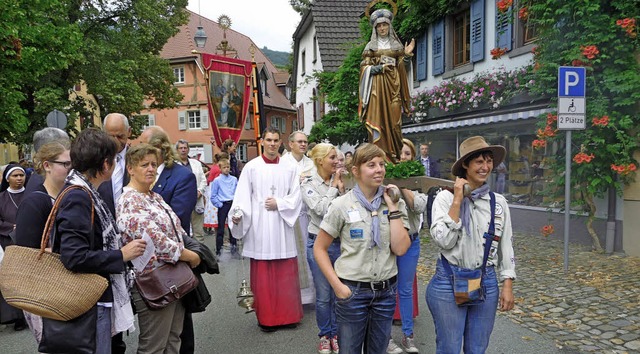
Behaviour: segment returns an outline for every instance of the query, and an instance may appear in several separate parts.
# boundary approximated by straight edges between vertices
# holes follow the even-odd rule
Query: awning
[[[414,126],[406,127],[401,130],[403,134],[419,133],[424,132],[457,128],[503,122],[518,120],[532,119],[542,114],[548,113],[554,110],[550,108],[543,108],[532,110],[508,113],[479,117],[475,117],[471,118],[432,123],[433,124],[425,123]]]

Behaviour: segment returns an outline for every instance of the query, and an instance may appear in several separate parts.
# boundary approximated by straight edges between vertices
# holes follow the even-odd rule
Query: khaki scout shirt
[[[456,224],[449,215],[449,210],[453,200],[453,194],[445,189],[437,194],[433,204],[432,225],[430,230],[432,237],[442,253],[450,263],[468,269],[476,269],[482,266],[484,250],[484,234],[488,229],[491,217],[490,206],[490,197],[488,193],[479,199],[472,203],[470,213],[470,230],[473,235],[467,235],[466,231],[462,225],[462,219]],[[496,199],[495,224],[495,235],[502,237],[498,245],[492,245],[487,263],[488,267],[494,265],[500,267],[499,278],[501,282],[507,278],[516,279],[515,266],[515,258],[512,243],[512,231],[509,208],[506,199],[502,195],[495,193]]]
[[[420,193],[416,191],[410,191],[413,193],[414,201],[414,205],[407,208],[408,214],[409,226],[410,224],[409,232],[409,236],[419,232],[422,226],[422,221],[421,217],[426,210],[428,200],[428,196],[424,194]]]
[[[316,171],[312,176],[304,180],[301,186],[301,190],[302,200],[308,208],[308,214],[310,219],[308,227],[308,232],[314,234],[318,234],[320,229],[320,224],[329,207],[330,203],[338,196],[339,190],[324,181]]]
[[[346,280],[368,282],[388,280],[397,274],[396,257],[390,250],[390,224],[388,218],[388,207],[383,201],[377,211],[379,217],[381,246],[372,246],[372,236],[371,227],[372,219],[371,212],[367,211],[358,201],[352,190],[346,194],[333,200],[321,224],[320,228],[333,237],[341,239],[341,254],[335,263],[334,268],[338,277]],[[406,206],[405,202],[401,199],[398,206],[402,214],[403,223],[405,228],[409,228]]]

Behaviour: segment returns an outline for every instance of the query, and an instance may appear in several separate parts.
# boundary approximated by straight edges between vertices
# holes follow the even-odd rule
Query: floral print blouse
[[[116,210],[118,226],[124,245],[135,239],[140,239],[147,234],[151,239],[155,247],[155,252],[141,273],[149,272],[165,263],[176,263],[180,257],[184,247],[182,240],[186,233],[180,225],[179,219],[168,204],[166,204],[161,196],[155,192],[143,193],[125,186],[123,193],[118,201]],[[141,272],[136,270],[137,275]]]

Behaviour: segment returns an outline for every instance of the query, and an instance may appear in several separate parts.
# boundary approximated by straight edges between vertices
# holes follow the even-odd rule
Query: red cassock
[[[418,299],[417,276],[418,275],[414,276],[413,289],[413,316],[414,318],[418,316],[419,315],[418,300]],[[393,318],[395,320],[400,320],[399,299],[398,294],[396,297],[396,305],[395,312]]]
[[[259,324],[265,326],[278,326],[299,323],[303,317],[303,313],[298,272],[297,258],[290,258],[286,259],[264,260],[251,259],[250,266],[251,270],[250,281],[251,289],[254,294],[254,302],[253,306]]]

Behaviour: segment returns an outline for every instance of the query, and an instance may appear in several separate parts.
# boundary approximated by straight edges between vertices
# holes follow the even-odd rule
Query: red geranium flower
[[[492,59],[496,60],[506,53],[507,49],[505,46],[505,48],[501,48],[498,47],[491,49],[490,54],[492,55]]]
[[[499,12],[504,13],[512,6],[513,2],[513,0],[501,0],[497,2],[497,5]]]
[[[519,19],[523,20],[523,21],[527,19],[529,15],[527,7],[522,7],[519,11],[518,15]]]
[[[600,53],[598,49],[595,45],[589,45],[587,46],[582,46],[580,47],[583,55],[588,59],[593,59]]]

